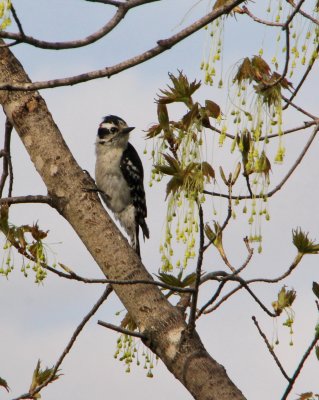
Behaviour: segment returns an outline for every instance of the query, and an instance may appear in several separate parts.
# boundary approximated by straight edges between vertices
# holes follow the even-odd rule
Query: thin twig
[[[296,88],[293,92],[289,100],[290,103],[287,102],[285,106],[284,105],[283,110],[287,109],[292,101],[295,97],[306,80],[306,79],[313,67],[317,58],[313,58],[309,63],[309,64],[306,70]],[[315,52],[318,53],[319,49],[319,43],[316,48]]]
[[[304,354],[294,373],[291,378],[289,383],[281,399],[282,400],[286,400],[296,381],[302,369],[305,362],[311,353],[317,343],[319,339],[319,335],[316,335],[312,341],[310,345]]]
[[[132,331],[115,325],[108,323],[99,320],[97,323],[102,326],[120,333],[131,336],[143,339],[144,340],[148,339],[146,335],[139,332]]]
[[[169,38],[157,41],[157,46],[153,47],[142,53],[113,66],[65,78],[37,82],[15,83],[5,83],[0,85],[0,90],[16,90],[31,91],[39,89],[73,85],[104,77],[110,77],[130,68],[147,61],[170,49],[180,42],[190,36],[221,16],[229,12],[235,7],[244,2],[246,0],[231,0],[233,1],[228,1],[222,6],[215,9]],[[1,35],[5,35],[2,31]]]
[[[26,196],[22,196],[8,197],[0,199],[0,204],[5,204],[5,203],[10,205],[13,204],[22,204],[39,203],[50,204],[48,205],[53,206],[53,200],[50,196],[46,195],[28,195]]]
[[[221,292],[227,281],[221,281],[219,285],[213,296],[204,304],[198,312],[196,318],[198,319],[210,305],[214,303],[219,296]]]
[[[304,148],[295,162],[286,175],[278,185],[273,189],[267,193],[261,194],[254,194],[253,197],[257,199],[266,197],[269,198],[279,191],[287,181],[293,173],[302,160],[316,136],[318,132],[319,128],[318,119],[316,119],[316,126],[306,144]],[[228,194],[221,193],[204,190],[203,193],[210,195],[219,197],[228,198]],[[236,200],[251,199],[251,196],[243,195],[233,195],[232,198]]]
[[[285,25],[282,23],[274,22],[261,19],[256,16],[245,6],[242,7],[243,12],[256,22],[261,24],[273,27],[279,27],[281,28]]]
[[[113,0],[85,0],[89,2],[103,3],[101,4],[112,5],[118,7],[120,7],[123,3],[124,2]]]
[[[248,237],[244,237],[244,242],[248,251],[248,255],[244,263],[236,270],[232,274],[228,274],[224,271],[220,272],[216,272],[204,275],[201,280],[201,285],[208,280],[217,280],[222,281],[215,293],[212,297],[206,304],[202,306],[197,315],[197,318],[199,318],[209,306],[215,302],[221,292],[222,289],[227,281],[231,279],[228,278],[230,277],[238,275],[246,268],[250,261],[253,255],[254,250],[250,247]],[[221,275],[224,279],[220,279]]]
[[[305,0],[300,0],[296,7],[295,7],[293,12],[292,13],[287,19],[283,28],[283,30],[288,28],[289,25],[295,16],[299,11],[301,7]]]
[[[195,328],[196,322],[197,303],[198,299],[198,295],[200,283],[204,251],[204,228],[203,209],[200,203],[198,207],[199,209],[199,246],[197,262],[196,273],[196,278],[194,286],[194,292],[192,297],[189,320],[188,323],[188,333],[193,334]]]
[[[303,109],[303,108],[297,105],[291,101],[286,97],[283,95],[281,95],[281,96],[283,100],[294,108],[308,117],[314,120],[318,120],[318,116],[316,116]]]
[[[25,35],[24,30],[22,26],[21,22],[17,15],[16,11],[13,4],[11,2],[11,5],[10,9],[13,17],[18,27],[19,31],[23,38]]]
[[[246,185],[251,198],[255,195],[253,193],[252,191],[249,179],[249,173],[248,175],[245,171],[244,176],[244,177],[246,181]]]
[[[266,336],[261,329],[255,316],[253,316],[252,319],[254,323],[257,328],[259,333],[263,339],[268,349],[268,350],[274,359],[278,367],[285,378],[287,380],[290,382],[291,379],[289,377],[285,371],[283,367],[275,353]]]
[[[193,293],[195,289],[191,288],[184,288],[178,287],[161,282],[153,280],[120,280],[104,279],[106,278],[100,279],[96,279],[86,278],[79,275],[72,271],[67,267],[60,263],[60,266],[65,269],[68,273],[61,272],[50,266],[45,264],[42,266],[46,269],[62,278],[79,281],[84,283],[101,284],[124,285],[134,285],[138,284],[153,285],[176,292],[185,293]]]
[[[231,291],[220,300],[217,304],[212,307],[202,311],[201,313],[206,314],[210,313],[214,311],[224,302],[235,293],[242,288],[244,288],[251,296],[263,310],[266,314],[272,317],[273,317],[277,316],[269,310],[267,308],[259,299],[249,287],[248,282],[241,278],[237,276],[233,276],[233,274],[226,276],[226,278],[222,278],[223,280],[230,281],[236,281],[240,282],[240,285]]]
[[[118,8],[114,15],[102,28],[82,39],[60,42],[50,42],[38,39],[27,35],[23,32],[17,33],[2,31],[0,33],[0,38],[15,40],[20,43],[25,43],[41,49],[56,50],[72,49],[86,46],[96,42],[112,31],[123,19],[129,10],[142,5],[152,2],[158,1],[160,0],[131,0],[124,2],[113,2]]]
[[[12,193],[13,179],[13,175],[10,149],[11,135],[13,127],[11,123],[8,119],[6,119],[5,126],[5,130],[4,147],[2,152],[3,160],[3,170],[0,181],[0,199],[2,196],[3,191],[8,175],[9,177],[9,186],[8,193],[10,197]]]
[[[62,363],[64,359],[70,351],[76,340],[86,324],[90,319],[97,311],[113,290],[109,284],[104,291],[102,295],[90,311],[83,319],[74,332],[71,338],[47,379],[40,385],[30,392],[22,395],[13,400],[35,398],[35,395],[39,392],[52,381]]]
[[[247,280],[246,279],[246,284],[249,285],[253,283],[277,283],[281,281],[290,275],[296,268],[299,264],[303,256],[298,253],[294,260],[290,266],[287,271],[286,271],[281,275],[276,278],[269,279],[267,278],[258,278]],[[239,290],[243,288],[243,286],[239,285],[224,296],[223,297],[219,302],[210,309],[210,312],[213,312],[229,298],[233,295]],[[222,281],[222,279],[215,277],[217,278],[211,278],[213,279]],[[227,281],[228,275],[222,278]]]
[[[223,232],[228,224],[229,220],[231,219],[232,213],[232,186],[231,182],[229,182],[228,189],[228,193],[229,197],[228,198],[228,209],[226,218],[222,226],[221,227],[221,231]]]
[[[298,10],[299,14],[300,14],[307,19],[308,19],[312,22],[317,25],[319,25],[319,20],[315,18],[311,15],[300,9]],[[289,4],[294,7],[294,4],[290,1],[289,0]]]

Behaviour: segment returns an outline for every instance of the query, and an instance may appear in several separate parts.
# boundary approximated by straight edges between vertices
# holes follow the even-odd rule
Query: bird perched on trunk
[[[96,142],[96,157],[95,174],[96,184],[102,198],[106,205],[113,213],[125,230],[129,237],[132,246],[140,257],[139,234],[139,227],[141,227],[144,238],[149,238],[149,231],[145,219],[147,215],[147,211],[143,181],[144,175],[143,166],[138,154],[134,147],[129,142],[129,134],[134,128],[128,126],[123,119],[113,115],[110,115],[105,117],[99,127]]]

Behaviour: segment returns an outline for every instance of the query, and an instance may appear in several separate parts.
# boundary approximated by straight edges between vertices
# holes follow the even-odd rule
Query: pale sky
[[[145,243],[141,242],[143,262],[151,273],[157,273],[160,266],[159,244],[164,232],[165,206],[165,182],[149,188],[148,184],[152,163],[150,156],[151,142],[147,146],[149,153],[144,155],[146,129],[156,122],[155,94],[168,83],[168,72],[185,71],[190,80],[203,78],[199,67],[207,40],[206,32],[200,32],[159,57],[110,79],[102,79],[68,88],[61,88],[42,91],[51,113],[79,164],[94,175],[94,144],[97,127],[102,117],[108,114],[119,115],[137,129],[131,134],[131,141],[137,148],[145,166],[145,176],[151,238]],[[288,373],[292,373],[300,358],[312,339],[318,316],[311,289],[312,281],[319,281],[318,256],[305,256],[300,266],[285,283],[297,290],[297,298],[293,308],[296,314],[292,347],[287,328],[282,326],[283,318],[274,323],[244,291],[234,296],[216,312],[203,317],[198,323],[198,330],[208,351],[221,364],[248,399],[273,400],[281,398],[286,384],[250,319],[255,315],[269,338],[278,330],[280,343],[276,350]],[[36,362],[40,358],[45,366],[53,366],[77,326],[102,293],[103,287],[65,281],[49,274],[43,285],[37,286],[31,273],[27,280],[20,272],[21,257],[14,255],[16,269],[7,279],[0,277],[2,310],[0,318],[0,376],[6,379],[11,389],[9,394],[0,388],[0,399],[10,399],[27,391]],[[44,400],[75,397],[79,400],[109,397],[159,400],[165,398],[180,400],[191,399],[190,395],[159,361],[150,380],[142,366],[133,366],[130,374],[125,373],[125,366],[113,358],[118,335],[97,325],[98,318],[118,325],[121,319],[114,314],[123,308],[113,293],[110,298],[88,324],[62,366],[63,377],[41,392]],[[175,33],[209,9],[210,2],[203,0],[192,10],[193,0],[163,1],[130,12],[120,26],[106,38],[88,48],[66,51],[45,51],[22,45],[12,48],[32,80],[52,79],[108,66],[153,47],[158,39],[163,39]],[[281,191],[269,201],[270,221],[262,224],[263,252],[255,255],[244,277],[275,277],[287,269],[296,253],[291,240],[291,230],[299,226],[319,241],[318,186],[318,137],[300,166]],[[85,36],[103,25],[111,13],[112,7],[74,0],[62,1],[16,0],[14,4],[28,34],[47,40],[67,40]],[[101,272],[68,224],[49,206],[16,205],[11,207],[10,221],[19,225],[37,222],[42,229],[50,231],[47,241],[51,260],[61,261],[83,276],[102,277]],[[246,16],[238,16],[236,20],[228,18],[226,26],[224,65],[225,74],[239,59],[256,54],[263,44],[268,57],[273,53],[265,44],[270,37],[265,29],[249,24]],[[45,187],[32,165],[16,134],[12,138],[13,165],[15,178],[14,195],[45,194]],[[225,248],[232,263],[238,267],[247,256],[242,238],[249,234],[248,217],[242,214],[241,205],[236,208],[237,217],[225,233]],[[277,184],[299,154],[311,132],[292,134],[285,139],[287,155],[283,166],[274,166],[271,175],[272,187]],[[289,398],[296,399],[298,393],[309,391],[319,392],[318,380],[319,364],[313,353]],[[215,169],[222,163],[227,171],[231,170],[239,159],[238,152],[230,156],[228,145],[221,149],[215,145],[209,132],[207,154]],[[319,84],[317,67],[296,101],[314,113],[318,111],[318,96],[315,90]],[[222,109],[226,107],[228,92],[205,86],[195,99],[203,103],[207,98],[219,103]],[[281,287],[280,283],[271,287],[256,285],[252,287],[269,308]],[[208,272],[225,268],[215,249],[206,253],[204,270]],[[212,215],[212,201],[208,199],[206,221],[223,220],[228,204],[214,198],[215,209],[222,211],[218,217]],[[210,297],[213,284],[207,283],[200,298],[201,305]],[[289,114],[288,127],[300,124],[306,119]],[[172,118],[179,118],[182,108],[173,109]],[[0,113],[0,127],[4,122],[4,116]],[[190,263],[189,273],[193,271],[194,263]]]

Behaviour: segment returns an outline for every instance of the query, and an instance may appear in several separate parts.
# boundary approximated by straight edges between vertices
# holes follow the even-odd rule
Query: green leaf
[[[182,281],[182,287],[185,287],[190,286],[195,282],[196,278],[196,273],[191,273],[187,275]]]
[[[179,176],[173,176],[166,186],[166,199],[170,193],[174,194],[175,193],[182,187],[183,183],[183,179]]]
[[[271,69],[270,68],[266,61],[260,56],[254,56],[251,61],[251,65],[253,70],[254,76],[255,81],[268,80],[269,78]]]
[[[241,168],[241,164],[239,161],[236,166],[236,168],[232,178],[231,184],[234,185],[236,182],[238,178]]]
[[[160,281],[168,285],[177,287],[181,288],[182,286],[183,288],[181,280],[177,277],[174,276],[174,275],[162,272],[160,272],[159,275],[155,275]]]
[[[173,85],[174,86],[168,86],[168,90],[161,90],[162,95],[159,95],[157,101],[158,103],[167,104],[174,102],[184,102],[188,106],[192,106],[192,94],[201,86],[201,82],[192,81],[194,82],[189,83],[187,77],[180,70],[177,78],[173,74],[169,73],[169,77]]]
[[[177,172],[176,171],[173,167],[165,165],[161,165],[158,164],[154,165],[155,170],[165,175],[173,175]]]
[[[313,282],[312,288],[313,292],[316,296],[319,300],[319,283],[315,282]]]
[[[220,116],[221,112],[220,108],[218,104],[210,100],[206,100],[205,103],[205,108],[208,116],[210,117],[217,118]]]
[[[297,248],[299,253],[304,254],[318,254],[319,250],[319,244],[308,238],[308,233],[304,233],[301,229],[300,227],[292,231],[293,239],[293,243]]]
[[[286,286],[283,286],[280,291],[279,291],[277,300],[271,303],[276,314],[277,315],[279,316],[285,308],[290,307],[293,303],[296,297],[296,292],[294,289],[290,290],[286,290]]]
[[[176,172],[180,171],[180,165],[177,159],[169,155],[165,154],[163,154],[164,157],[167,162]]]
[[[315,353],[318,360],[319,360],[319,346],[316,346],[315,349]]]
[[[51,377],[52,376],[51,375],[54,369],[54,366],[51,368],[46,367],[45,369],[41,369],[41,362],[42,361],[38,360],[36,367],[33,373],[32,380],[29,391],[31,392],[50,378],[51,376],[50,381],[52,382],[58,379],[61,375],[56,373]],[[38,399],[41,397],[39,393],[35,395]]]
[[[204,232],[207,238],[210,242],[213,242],[216,238],[216,234],[211,228],[207,222],[204,227]]]
[[[199,108],[198,103],[195,103],[189,112],[183,116],[182,121],[182,125],[184,130],[186,131],[198,120],[199,116]]]
[[[247,80],[250,82],[254,79],[254,74],[251,62],[249,58],[247,56],[243,61],[241,65],[240,65],[236,74],[234,78],[234,82],[237,82],[239,86],[242,82],[242,81]]]
[[[147,137],[148,139],[153,138],[156,136],[157,136],[162,132],[162,128],[160,124],[158,124],[151,126],[148,130]]]
[[[207,162],[205,161],[201,163],[202,172],[205,177],[210,181],[210,178],[215,178],[215,173],[213,167]]]
[[[297,400],[310,400],[314,397],[311,396],[313,396],[313,392],[307,392],[300,394]]]
[[[9,230],[9,221],[8,223],[9,208],[8,204],[2,204],[0,208],[0,229],[6,236]]]
[[[0,377],[0,386],[7,390],[8,393],[10,389],[6,381],[5,379],[4,381],[4,379]]]
[[[158,119],[160,125],[163,130],[165,130],[169,129],[169,118],[167,109],[166,105],[162,103],[158,103],[157,105],[157,109]]]
[[[254,167],[254,172],[261,173],[263,173],[267,179],[269,176],[269,174],[271,170],[271,164],[264,151],[263,150],[260,156],[256,161]]]

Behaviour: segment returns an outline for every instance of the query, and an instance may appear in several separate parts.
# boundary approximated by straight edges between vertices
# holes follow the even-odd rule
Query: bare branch
[[[198,312],[197,314],[197,318],[199,318],[210,305],[214,303],[219,296],[221,292],[227,281],[223,280],[219,285],[216,291],[209,301],[207,301],[201,308]]]
[[[312,69],[313,65],[314,65],[317,58],[312,58],[305,72],[296,88],[293,93],[289,100],[283,108],[283,110],[287,109],[292,101],[299,91],[302,86],[306,80],[307,77]],[[315,51],[317,53],[319,50],[319,44],[318,44]]]
[[[76,340],[86,324],[90,319],[97,311],[113,290],[109,284],[104,291],[102,295],[90,311],[83,319],[74,332],[71,338],[58,360],[48,378],[40,385],[31,392],[22,395],[12,400],[26,399],[30,398],[34,398],[37,393],[38,393],[46,386],[50,383],[56,374],[64,359],[70,351]]]
[[[313,121],[308,121],[303,123],[303,125],[293,128],[289,129],[273,134],[265,136],[261,136],[258,141],[261,141],[268,140],[273,138],[282,136],[302,130],[303,130],[312,126],[318,123],[319,121],[317,120],[311,120]],[[226,132],[227,133],[223,132],[223,136],[224,135],[230,139],[233,140],[237,137],[236,136]],[[208,127],[213,131],[219,133],[217,134],[222,134],[221,130],[213,126]],[[289,104],[282,108],[285,109],[285,107],[289,106]],[[319,47],[318,45],[318,49],[319,51]]]
[[[13,17],[18,27],[20,33],[23,38],[25,35],[21,22],[17,15],[16,11],[12,3],[11,2],[11,6],[10,9]]]
[[[194,288],[194,292],[192,297],[190,313],[188,324],[188,333],[193,334],[195,328],[196,322],[196,316],[198,296],[199,289],[200,283],[204,251],[204,231],[203,210],[201,205],[199,202],[199,246],[197,262],[196,273],[196,278]]]
[[[113,30],[122,20],[129,10],[147,3],[154,2],[159,0],[130,0],[126,2],[113,2],[119,8],[114,15],[102,28],[86,37],[85,38],[71,41],[59,42],[50,42],[38,39],[27,35],[23,32],[21,24],[19,25],[17,21],[20,33],[14,33],[3,31],[0,32],[0,37],[4,39],[11,39],[16,41],[19,43],[25,43],[35,47],[50,50],[62,50],[83,47],[91,44],[101,39]]]
[[[0,199],[2,196],[3,190],[8,176],[9,174],[9,186],[8,193],[9,197],[10,197],[12,193],[13,179],[13,175],[11,157],[10,149],[11,135],[13,127],[9,120],[7,118],[6,120],[5,127],[5,131],[4,148],[1,154],[2,154],[3,158],[3,170],[0,181]]]
[[[299,11],[301,7],[305,0],[300,0],[299,2],[290,16],[288,17],[286,23],[285,21],[285,25],[283,29],[287,29],[289,25],[295,16]]]
[[[305,362],[311,353],[317,343],[319,339],[319,335],[316,335],[312,341],[310,345],[304,354],[293,375],[291,378],[283,396],[282,396],[281,400],[286,400],[296,381],[302,369]]]
[[[317,25],[319,25],[319,20],[315,18],[311,15],[303,11],[303,10],[300,9],[298,10],[299,14],[300,14],[304,17],[308,19],[312,22]],[[294,6],[293,2],[289,1],[289,4],[294,7]]]
[[[295,104],[283,95],[281,96],[283,100],[294,108],[308,117],[314,120],[318,120],[318,117],[308,112],[301,107]]]
[[[85,1],[100,3],[108,5],[112,5],[118,7],[120,7],[123,3],[124,2],[113,0],[87,0]]]
[[[100,3],[108,5],[112,5],[116,7],[119,7],[125,4],[127,4],[123,1],[109,0],[87,0],[85,1]],[[134,6],[144,5],[145,4],[157,1],[161,1],[159,0],[138,0],[136,1],[132,0],[128,0],[127,3],[136,3],[135,4]]]
[[[0,204],[10,204],[8,205],[15,204],[38,203],[41,203],[48,204],[53,207],[53,200],[50,196],[46,195],[28,195],[26,196],[21,196],[9,197],[0,199]]]
[[[201,313],[206,314],[210,313],[214,311],[224,302],[231,296],[239,290],[239,289],[244,288],[251,296],[264,311],[267,314],[272,317],[275,317],[276,315],[267,309],[267,308],[262,302],[254,293],[249,287],[249,281],[246,281],[238,276],[235,276],[232,274],[224,278],[221,278],[221,280],[230,281],[236,281],[240,282],[240,285],[231,291],[226,295],[215,305],[210,308],[206,308],[205,310],[201,310]]]
[[[319,128],[318,119],[316,121],[316,126],[301,153],[295,162],[281,182],[272,190],[265,194],[254,194],[254,198],[258,199],[259,198],[270,197],[280,190],[290,177],[293,173],[304,157],[316,136],[318,132]],[[210,195],[219,197],[228,198],[228,194],[221,193],[204,190],[203,193]],[[232,198],[236,200],[251,199],[253,196],[243,195],[233,195]]]
[[[0,90],[18,90],[29,91],[41,89],[72,85],[104,77],[110,77],[139,64],[147,61],[155,57],[171,48],[186,38],[204,27],[222,15],[229,12],[236,6],[245,1],[246,0],[232,0],[217,8],[171,37],[167,39],[157,41],[158,45],[138,55],[113,66],[93,71],[70,77],[45,81],[30,83],[32,82],[20,83],[4,83],[0,84]]]
[[[194,288],[186,288],[176,287],[162,282],[151,280],[128,280],[96,279],[86,278],[81,276],[77,274],[69,268],[60,263],[60,266],[67,271],[67,273],[59,271],[56,269],[45,264],[43,264],[43,267],[53,273],[61,277],[66,279],[79,281],[84,283],[101,284],[123,285],[127,285],[146,284],[153,285],[176,292],[185,293],[194,293]]]
[[[291,379],[289,377],[285,371],[283,367],[275,353],[266,336],[261,329],[257,321],[254,315],[252,318],[252,319],[254,323],[257,328],[259,333],[263,339],[268,349],[268,350],[272,356],[274,358],[275,362],[285,378],[290,382]]]
[[[111,324],[99,320],[98,323],[98,324],[107,328],[115,331],[120,333],[135,337],[140,338],[144,340],[147,340],[147,336],[139,332],[131,331],[127,329]]]
[[[282,23],[274,22],[261,19],[257,17],[245,6],[242,7],[243,12],[256,22],[261,24],[273,27],[280,27],[280,28],[284,27],[284,24]]]
[[[214,311],[218,308],[227,300],[239,290],[244,287],[247,291],[248,286],[253,283],[277,283],[281,281],[290,275],[296,268],[300,262],[303,256],[299,252],[290,266],[287,271],[286,271],[281,275],[276,278],[269,279],[267,278],[257,278],[244,281],[244,286],[241,278],[234,276],[234,274],[229,274],[225,275],[220,273],[218,274],[222,276],[208,274],[208,275],[203,277],[203,281],[210,279],[221,281],[221,282],[230,280],[234,281],[235,280],[240,281],[240,285],[233,289],[225,295],[213,306],[208,310],[205,311],[203,308],[206,308],[213,303],[209,301],[200,311],[201,315],[203,312],[204,314],[209,313]],[[273,316],[271,312],[266,311],[268,315]],[[250,293],[253,297],[255,296],[251,293]]]

